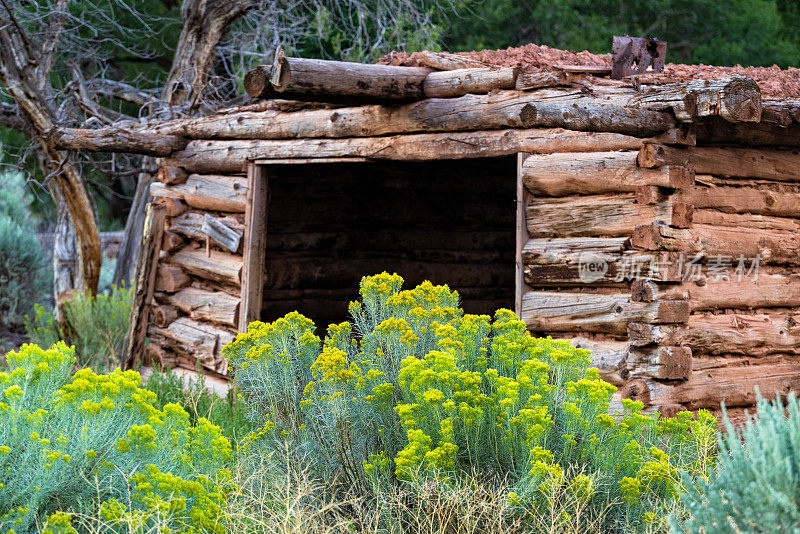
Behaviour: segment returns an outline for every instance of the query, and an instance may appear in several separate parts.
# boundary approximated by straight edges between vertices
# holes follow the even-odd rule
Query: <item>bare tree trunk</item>
[[[66,152],[56,150],[48,140],[47,134],[57,122],[49,76],[55,50],[63,24],[68,0],[60,0],[54,7],[50,20],[50,25],[40,48],[33,43],[17,22],[4,1],[3,6],[10,20],[2,20],[0,26],[0,79],[9,95],[14,99],[21,116],[25,117],[30,126],[30,132],[42,145],[42,167],[50,190],[59,212],[60,229],[66,232],[70,230],[65,218],[69,218],[76,246],[71,248],[65,236],[59,261],[64,267],[55,269],[54,287],[56,301],[66,288],[92,292],[96,291],[102,258],[95,209],[80,168],[73,156]],[[75,251],[77,260],[75,269],[68,269],[73,258],[66,258]]]
[[[173,107],[191,102],[190,111],[199,102],[219,43],[225,35],[229,25],[256,4],[256,0],[185,0],[182,6],[183,27],[173,59],[173,63],[162,93],[162,101]],[[149,187],[153,179],[152,175],[141,173],[138,178],[137,188],[125,228],[125,233],[118,257],[114,277],[114,284],[133,280],[142,239],[146,205],[149,201]],[[146,157],[143,162],[143,168],[155,166],[152,158]]]

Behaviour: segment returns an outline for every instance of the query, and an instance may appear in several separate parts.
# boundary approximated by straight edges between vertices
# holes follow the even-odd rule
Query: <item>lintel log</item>
[[[187,287],[178,292],[167,297],[169,302],[186,314],[192,319],[212,322],[238,328],[238,319],[240,298],[220,291],[209,291],[194,287]]]
[[[625,362],[625,370],[629,379],[646,378],[654,378],[664,380],[685,380],[691,377],[692,369],[692,351],[690,347],[667,346],[659,346],[654,348],[635,348],[631,350]]]
[[[275,60],[269,71],[269,77],[265,76],[266,67],[258,67],[245,75],[244,86],[247,93],[253,98],[292,98],[300,100],[350,99],[395,101],[410,100],[420,100],[424,98],[423,81],[432,70],[422,67],[406,67],[313,59],[285,57],[279,49],[275,56]]]
[[[632,298],[637,301],[646,302],[665,299],[685,299],[689,301],[692,311],[720,309],[744,309],[777,307],[800,308],[800,274],[789,272],[765,272],[766,268],[760,268],[757,276],[737,276],[734,272],[735,263],[727,270],[726,277],[704,276],[696,281],[686,281],[680,284],[661,284],[652,280],[642,279],[634,281],[631,286]]]
[[[181,199],[191,207],[207,210],[244,213],[247,188],[246,179],[242,177],[190,174],[184,184],[168,186],[158,182],[152,182],[150,189],[151,195],[155,197],[168,197]]]
[[[241,285],[242,257],[232,254],[215,250],[210,250],[210,257],[205,250],[184,248],[171,256],[170,261],[187,272],[196,276],[218,282],[237,285]]]
[[[182,167],[191,172],[212,173],[240,172],[243,160],[319,157],[367,157],[372,159],[417,161],[483,157],[494,157],[519,153],[586,152],[598,152],[616,150],[636,150],[642,146],[642,139],[615,133],[581,132],[557,129],[519,129],[472,132],[457,132],[403,135],[369,138],[268,140],[215,141],[211,140],[193,141],[183,150],[166,159],[163,164]]]
[[[760,122],[762,110],[761,91],[756,82],[748,78],[734,75],[730,77],[714,80],[699,80],[668,85],[651,92],[645,92],[631,99],[631,104],[650,107],[658,106],[662,109],[672,109],[679,120],[690,121],[699,117],[718,116],[732,122]]]
[[[647,406],[658,406],[680,404],[691,410],[705,409],[719,409],[722,402],[727,407],[743,407],[754,406],[757,400],[756,387],[764,398],[772,399],[779,393],[783,398],[789,393],[800,388],[800,363],[791,358],[774,363],[768,363],[694,371],[689,379],[679,384],[669,384],[650,379],[631,380],[621,388],[623,397],[641,401]]]
[[[684,301],[660,301],[652,303],[640,303],[632,302],[628,294],[591,294],[541,291],[529,291],[523,296],[522,319],[530,330],[541,332],[596,332],[623,335],[627,333],[628,322],[653,323],[680,323],[689,318],[689,304]]]
[[[653,251],[660,250],[681,252],[692,257],[711,258],[719,256],[738,258],[743,255],[749,266],[757,257],[760,264],[779,264],[800,265],[800,235],[793,231],[727,226],[713,226],[694,223],[691,229],[675,229],[657,221],[651,224],[636,227],[630,239],[631,246],[636,249]]]
[[[530,237],[564,237],[595,236],[624,237],[632,234],[636,227],[648,224],[657,220],[667,225],[673,224],[673,215],[677,205],[671,198],[662,203],[650,205],[636,204],[634,194],[614,195],[575,196],[551,198],[535,197],[530,200],[526,209],[527,226]]]
[[[175,266],[162,264],[158,266],[155,283],[155,290],[171,293],[178,291],[190,285],[191,280],[181,268]]]
[[[692,171],[680,166],[667,166],[655,169],[644,169],[639,167],[636,162],[638,152],[596,152],[592,153],[572,153],[538,154],[529,156],[522,165],[522,175],[525,186],[536,195],[555,196],[599,194],[615,192],[635,192],[640,186],[657,186],[667,188],[686,188],[694,184],[694,175]]]
[[[424,79],[423,86],[425,97],[430,98],[445,98],[462,96],[469,93],[477,94],[482,93],[488,93],[493,90],[511,89],[515,88],[516,74],[516,69],[512,67],[497,68],[483,67],[442,71],[429,73]]]
[[[754,314],[740,313],[714,315],[710,313],[695,313],[690,316],[685,325],[667,326],[656,326],[635,321],[628,327],[628,337],[635,346],[644,346],[656,344],[690,346],[695,354],[741,354],[752,357],[761,357],[778,353],[800,355],[800,317],[784,312],[763,312]]]
[[[649,143],[645,143],[641,148],[637,159],[640,166],[646,168],[652,168],[668,165],[679,165],[694,169],[696,175],[707,174],[726,177],[754,178],[792,182],[800,181],[800,150],[785,150],[729,147],[699,147],[681,148]]]

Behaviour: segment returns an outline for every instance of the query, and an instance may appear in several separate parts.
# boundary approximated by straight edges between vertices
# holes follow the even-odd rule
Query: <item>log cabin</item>
[[[467,313],[490,313],[500,307],[514,308],[533,334],[565,338],[592,351],[593,366],[625,396],[668,415],[683,409],[753,407],[756,388],[769,397],[800,388],[800,102],[774,92],[764,97],[760,81],[728,71],[688,76],[648,73],[611,80],[609,65],[497,65],[463,54],[421,53],[413,65],[370,65],[286,57],[279,53],[273,63],[253,69],[243,81],[252,102],[207,116],[116,128],[54,131],[63,148],[118,150],[158,156],[158,171],[151,190],[126,350],[128,365],[146,361],[193,370],[198,364],[209,374],[225,380],[229,371],[220,349],[253,320],[271,321],[294,309],[312,318],[321,327],[347,319],[348,302],[356,298],[360,277],[384,271],[401,273],[410,287],[426,279],[457,289]]]

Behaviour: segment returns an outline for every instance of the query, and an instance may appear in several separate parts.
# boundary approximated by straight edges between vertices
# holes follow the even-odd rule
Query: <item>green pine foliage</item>
[[[31,312],[35,303],[39,301],[48,289],[44,271],[45,256],[34,232],[34,225],[30,212],[31,196],[26,192],[24,178],[18,174],[5,174],[0,177],[0,253],[0,326],[15,329],[22,326],[25,315]]]
[[[107,375],[98,375],[88,368],[71,375],[75,361],[72,349],[59,342],[47,351],[31,344],[8,354],[8,372],[0,373],[0,520],[1,532],[39,532],[43,525],[52,532],[75,532],[70,525],[70,514],[75,514],[88,522],[100,522],[87,530],[101,532],[152,532],[152,525],[158,525],[158,531],[223,532],[217,521],[225,501],[224,491],[216,482],[225,480],[226,472],[220,470],[230,456],[231,445],[218,428],[203,418],[191,425],[188,413],[178,405],[168,404],[159,409],[154,406],[156,394],[141,388],[139,374],[134,371],[116,371]]]
[[[757,414],[740,429],[735,429],[726,416],[725,421],[726,432],[720,436],[717,472],[712,472],[707,481],[700,480],[695,484],[686,484],[686,489],[681,498],[690,517],[682,522],[675,520],[672,531],[710,534],[736,532],[796,532],[800,521],[800,403],[793,393],[783,403],[780,398],[770,402],[761,397],[758,402]]]
[[[314,322],[295,312],[270,324],[255,322],[223,350],[234,371],[236,385],[249,408],[249,416],[260,427],[243,445],[275,458],[286,451],[321,480],[336,481],[359,494],[377,496],[398,487],[424,488],[431,481],[455,481],[469,473],[507,482],[509,510],[535,521],[572,523],[577,520],[553,502],[567,498],[584,510],[581,521],[602,521],[606,530],[644,529],[659,521],[665,507],[677,496],[679,469],[703,474],[711,459],[716,419],[707,412],[659,421],[656,415],[643,415],[641,403],[625,401],[625,410],[615,418],[608,414],[613,387],[601,380],[590,364],[589,351],[573,348],[568,341],[533,338],[513,312],[499,309],[494,318],[465,314],[458,306],[458,294],[428,281],[411,290],[402,290],[402,277],[385,273],[361,279],[360,302],[351,303],[352,322],[329,326],[324,342],[316,336]],[[559,517],[546,517],[555,509]]]

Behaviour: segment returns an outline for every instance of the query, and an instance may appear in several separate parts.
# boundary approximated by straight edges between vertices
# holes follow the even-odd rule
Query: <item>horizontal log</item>
[[[300,58],[286,57],[279,51],[272,66],[267,70],[266,66],[262,66],[248,72],[244,79],[245,90],[253,98],[273,98],[277,96],[283,98],[319,100],[332,99],[336,100],[347,99],[392,101],[403,100],[420,100],[424,98],[423,81],[431,71],[427,68],[419,67],[399,67],[395,66]]]
[[[664,110],[671,108],[679,120],[690,121],[699,117],[718,116],[732,122],[760,122],[762,110],[761,92],[756,82],[751,79],[739,76],[712,80],[696,80],[667,85],[651,92],[642,92],[631,100],[631,105],[662,106]]]
[[[156,180],[162,183],[170,185],[176,185],[185,183],[189,175],[182,169],[174,167],[165,167],[163,166],[158,169],[156,176]]]
[[[676,260],[665,253],[630,251],[623,250],[626,238],[562,238],[560,239],[532,239],[527,242],[522,251],[523,270],[525,282],[532,287],[597,286],[612,286],[624,284],[629,280],[643,277],[666,281],[680,281],[681,277],[673,267]]]
[[[415,59],[423,66],[438,70],[451,70],[486,67],[486,64],[464,55],[445,52],[438,52],[422,51],[414,54]]]
[[[709,313],[693,314],[689,317],[685,325],[671,326],[653,326],[649,324],[631,324],[628,330],[629,339],[637,346],[657,345],[675,345],[691,347],[695,354],[740,354],[753,357],[763,357],[774,353],[800,354],[800,316],[787,312],[763,312],[755,314],[734,313],[714,315]]]
[[[780,230],[766,230],[757,228],[712,226],[695,223],[691,229],[681,229],[671,228],[664,224],[657,222],[649,225],[637,227],[631,236],[630,243],[632,247],[642,250],[661,250],[681,252],[694,256],[699,255],[709,259],[718,256],[726,256],[737,258],[744,256],[748,266],[757,258],[760,264],[779,264],[800,265],[800,235],[792,231]]]
[[[179,353],[187,354],[196,359],[205,367],[215,370],[223,365],[221,353],[222,348],[228,343],[234,339],[235,335],[228,330],[217,328],[182,317],[171,323],[166,329],[151,325],[148,329],[148,334],[163,337],[167,347]]]
[[[197,211],[187,211],[187,212],[168,220],[168,227],[170,231],[198,241],[203,241],[207,235],[202,232],[202,226],[205,213]],[[244,224],[237,219],[237,216],[226,216],[216,217],[219,221],[230,229],[240,234],[244,234]]]
[[[620,341],[603,338],[604,339],[592,339],[581,336],[570,337],[570,342],[574,347],[586,349],[591,351],[591,362],[590,366],[597,369],[602,379],[614,385],[620,386],[626,381],[620,376],[620,372],[623,368],[630,349],[630,343],[624,341]]]
[[[155,287],[156,291],[170,292],[175,292],[190,285],[191,280],[180,267],[161,264],[158,268],[156,276]]]
[[[784,217],[793,217],[800,218],[800,191],[777,191],[768,189],[764,187],[738,187],[717,185],[706,187],[699,185],[688,189],[679,193],[680,200],[697,208],[712,208],[727,213],[748,213]],[[697,178],[702,182],[710,182],[714,177],[703,175]]]
[[[671,199],[659,204],[649,205],[636,204],[634,194],[574,196],[569,197],[547,198],[535,197],[529,200],[526,210],[526,221],[529,237],[557,237],[600,236],[621,237],[631,235],[636,227],[649,224],[657,220],[667,225],[672,224],[674,203]]]
[[[114,126],[98,129],[61,128],[57,127],[51,129],[47,135],[48,145],[61,150],[69,150],[76,151],[130,153],[152,156],[166,156],[185,147],[190,140],[178,135],[164,134],[143,129],[134,123],[130,126]]]
[[[636,150],[642,145],[642,139],[614,133],[580,132],[558,129],[516,129],[478,132],[459,132],[404,135],[374,138],[280,140],[214,141],[191,141],[185,150],[175,153],[164,161],[165,165],[179,166],[191,172],[215,173],[240,172],[244,161],[254,159],[313,157],[365,157],[389,160],[432,160],[504,156],[520,152],[539,153],[566,152],[596,152],[616,150]]]
[[[155,197],[165,197],[182,199],[188,206],[206,210],[243,213],[245,211],[247,190],[247,178],[226,176],[190,174],[185,183],[171,186],[167,186],[159,182],[152,182],[150,189],[151,195]]]
[[[209,291],[194,287],[188,287],[176,293],[168,296],[167,300],[173,305],[189,316],[191,319],[223,324],[233,327],[237,327],[240,302],[240,297],[230,295],[220,291]]]
[[[720,118],[714,118],[698,123],[695,128],[698,144],[757,146],[765,146],[800,147],[800,121],[786,123],[782,125],[765,122],[768,108],[765,106],[761,123],[732,123]]]
[[[705,174],[728,177],[756,178],[792,182],[800,181],[800,150],[785,150],[729,147],[700,147],[680,148],[654,144],[645,144],[640,150],[638,157],[639,165],[646,168],[652,168],[668,165],[677,165],[692,168],[698,175]]]
[[[730,265],[719,261],[718,272],[709,272],[709,265],[703,265],[704,275],[696,281],[688,281],[678,284],[662,284],[649,280],[636,280],[631,287],[633,300],[645,302],[666,299],[688,299],[692,311],[720,309],[746,309],[768,307],[790,307],[800,308],[800,274],[792,273],[765,272],[766,268],[760,268],[756,277],[755,272],[749,276],[738,276],[735,271],[737,264],[736,260],[728,259]]]
[[[535,195],[556,196],[598,194],[617,192],[635,192],[639,186],[657,186],[667,188],[686,188],[694,184],[693,173],[683,167],[675,166],[668,166],[655,169],[642,169],[636,163],[638,152],[601,152],[597,153],[564,153],[531,155],[524,160],[521,171],[523,183]]]
[[[493,90],[514,88],[516,79],[516,69],[512,67],[497,68],[483,67],[442,71],[429,73],[424,79],[422,87],[426,98],[443,98],[463,96],[469,93],[478,94],[487,93]]]
[[[205,250],[184,248],[171,256],[170,261],[187,272],[196,276],[219,282],[237,285],[241,285],[241,276],[243,261],[241,256],[214,250],[210,250],[210,256]]]
[[[630,351],[625,362],[625,369],[629,379],[648,378],[654,378],[664,380],[685,380],[691,377],[692,369],[692,351],[690,347],[659,346],[652,348],[635,348]]]
[[[693,217],[695,222],[702,225],[726,227],[745,228],[759,230],[796,232],[800,232],[800,221],[794,218],[778,217],[747,213],[726,213],[721,211],[710,209],[699,209],[694,211]]]
[[[529,291],[523,295],[522,318],[530,330],[541,332],[597,332],[621,335],[627,333],[628,322],[651,323],[676,323],[685,321],[689,315],[688,303],[684,301],[662,301],[651,303],[638,303],[632,302],[629,294],[591,294],[537,291]]]
[[[558,103],[546,102],[531,102],[523,106],[520,116],[523,123],[526,127],[562,127],[574,130],[604,132],[617,132],[642,137],[649,137],[667,131],[675,125],[674,118],[668,114],[657,111],[633,109],[601,104],[574,104],[567,106]]]
[[[623,398],[630,398],[644,402],[646,406],[659,406],[673,404],[679,404],[690,410],[707,409],[719,409],[722,403],[729,408],[754,406],[757,399],[756,388],[764,398],[772,399],[779,394],[783,397],[800,388],[800,362],[788,360],[777,363],[747,365],[709,370],[694,371],[688,380],[676,385],[663,383],[652,379],[634,380],[627,383],[622,389]]]
[[[188,207],[186,203],[182,200],[178,198],[162,197],[155,199],[155,202],[165,207],[165,212],[167,217],[176,217],[187,211]]]
[[[548,87],[553,87],[561,85],[569,85],[572,79],[572,75],[564,71],[543,71],[541,72],[521,72],[517,75],[515,87],[517,90],[524,91]]]

